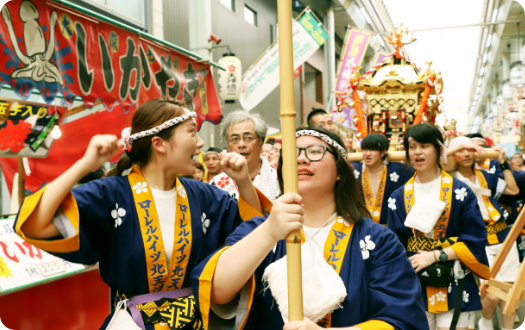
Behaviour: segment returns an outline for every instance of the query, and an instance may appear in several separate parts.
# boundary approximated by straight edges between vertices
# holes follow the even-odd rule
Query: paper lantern
[[[519,88],[519,87],[523,87],[524,84],[525,86],[525,71],[521,63],[516,65],[510,70],[510,84]]]
[[[507,82],[503,84],[502,89],[502,93],[503,99],[508,100],[512,99],[513,97],[513,92],[512,87],[510,84],[510,82]]]
[[[242,70],[241,63],[240,59],[234,56],[234,54],[229,54],[221,58],[217,63],[226,69],[226,71],[219,70],[218,75],[219,94],[221,99],[225,101],[232,101],[237,100],[240,94],[241,89],[242,75]]]

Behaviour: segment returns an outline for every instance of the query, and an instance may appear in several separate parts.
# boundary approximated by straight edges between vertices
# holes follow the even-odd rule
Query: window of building
[[[83,0],[103,9],[104,10],[112,14],[117,15],[122,18],[129,21],[134,24],[140,26],[145,26],[145,19],[144,15],[145,9],[145,0],[128,0],[124,1],[120,0]]]
[[[219,0],[219,3],[225,7],[233,11],[234,11],[235,5],[235,0]]]
[[[254,26],[257,26],[257,12],[251,8],[249,6],[245,5],[244,10],[244,17],[245,21]]]

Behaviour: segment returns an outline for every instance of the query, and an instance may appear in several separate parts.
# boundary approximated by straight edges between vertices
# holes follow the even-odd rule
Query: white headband
[[[313,136],[323,140],[323,141],[337,149],[340,155],[345,159],[346,159],[346,150],[339,144],[326,135],[313,130],[302,130],[296,132],[296,138],[300,136]]]
[[[124,128],[121,134],[124,144],[124,148],[127,149],[131,148],[133,141],[147,136],[154,135],[163,130],[173,126],[182,122],[190,118],[195,118],[197,115],[196,111],[191,113],[176,117],[148,130],[136,133],[131,135],[131,127]]]

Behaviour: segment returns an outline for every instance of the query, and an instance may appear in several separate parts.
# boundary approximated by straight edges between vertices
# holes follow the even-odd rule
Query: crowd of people
[[[222,119],[221,134],[225,149],[211,147],[204,152],[203,164],[197,161],[204,144],[197,133],[193,114],[179,100],[155,99],[142,104],[134,114],[131,127],[123,131],[122,138],[106,135],[94,136],[83,158],[50,184],[24,201],[15,223],[15,231],[30,243],[71,262],[99,265],[102,278],[116,292],[118,305],[115,312],[107,317],[100,329],[110,329],[120,322],[136,322],[144,329],[264,329],[301,329],[340,328],[356,330],[381,329],[474,329],[475,310],[482,313],[477,325],[480,330],[494,329],[492,318],[497,306],[506,303],[491,293],[481,300],[479,282],[490,279],[490,268],[525,200],[525,175],[522,154],[514,154],[509,165],[502,148],[496,160],[475,160],[474,152],[483,155],[488,141],[478,134],[454,138],[447,147],[440,129],[428,123],[410,127],[402,140],[407,159],[403,162],[388,162],[389,141],[384,134],[368,134],[361,142],[363,162],[348,163],[347,150],[328,113],[317,108],[308,115],[307,125],[296,128],[298,193],[283,193],[281,138],[267,138],[268,126],[259,114],[236,110]],[[301,229],[304,321],[289,321],[285,236],[296,229]],[[515,281],[522,257],[515,242],[496,279],[510,283]],[[74,187],[79,180],[123,150],[118,165],[103,178]],[[503,330],[513,329],[516,316],[503,316]],[[441,166],[451,159],[458,165],[447,173]],[[129,307],[133,318],[122,307]]]

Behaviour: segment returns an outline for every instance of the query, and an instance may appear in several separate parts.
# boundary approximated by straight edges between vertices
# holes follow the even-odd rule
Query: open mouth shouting
[[[415,165],[418,166],[423,166],[425,162],[425,158],[423,157],[416,157],[415,160]]]

